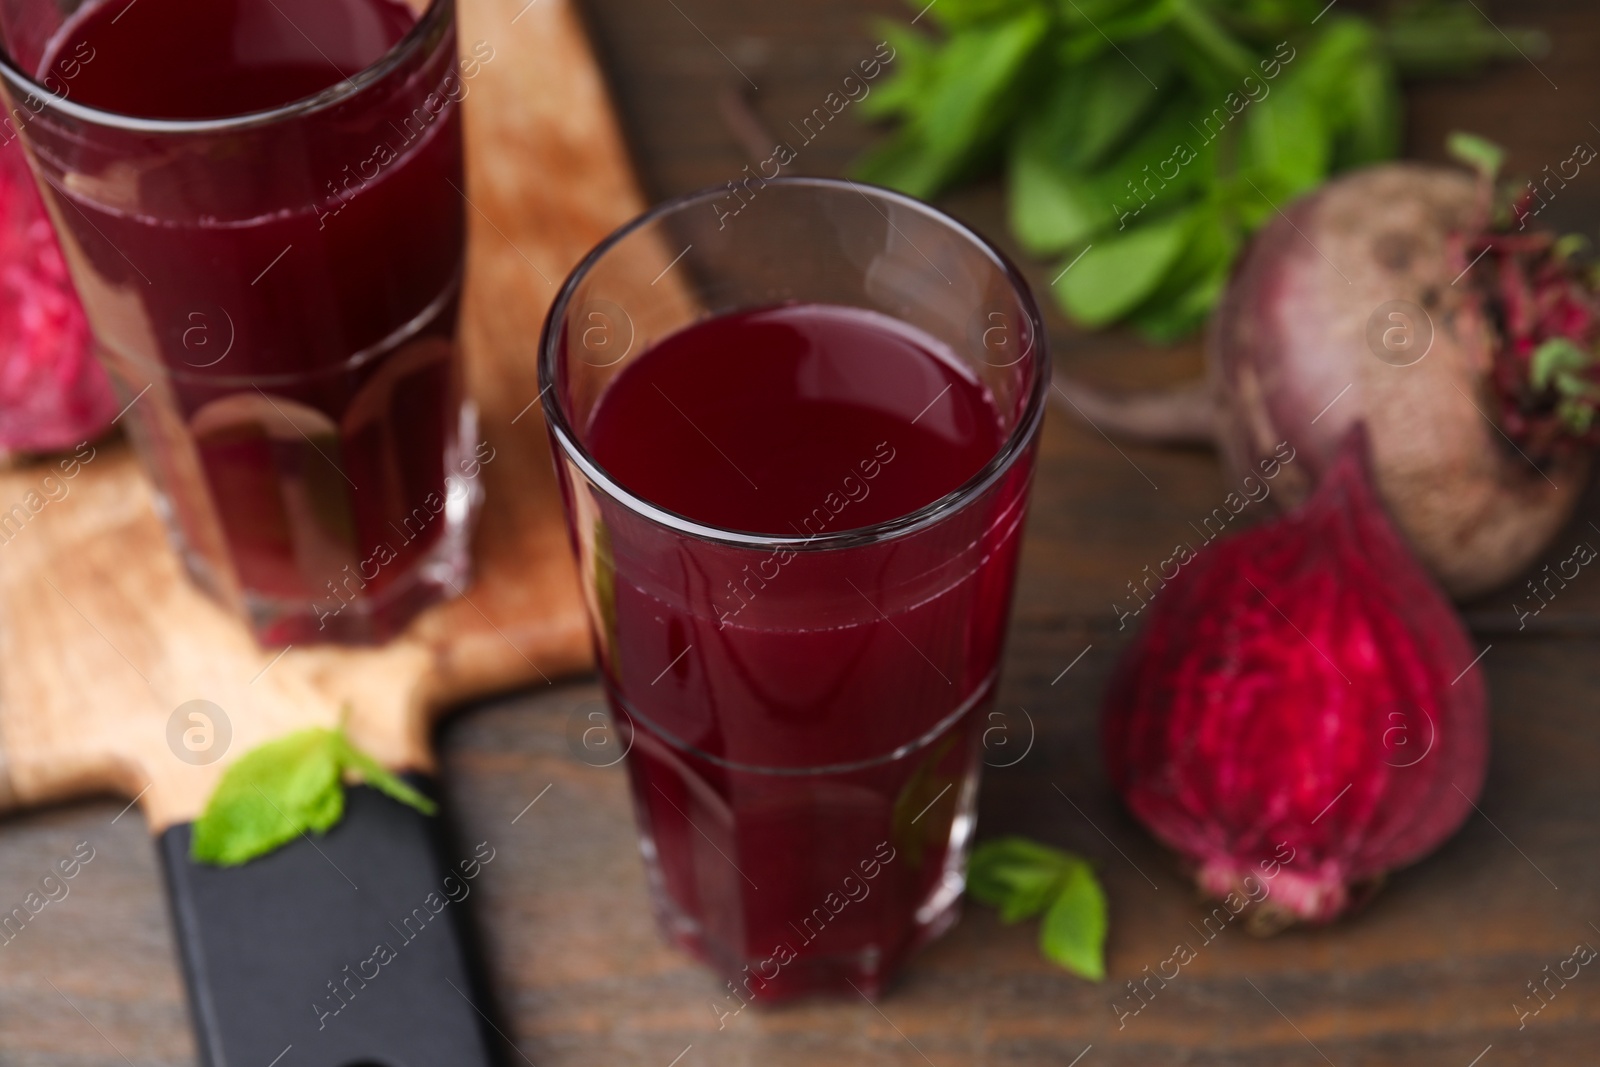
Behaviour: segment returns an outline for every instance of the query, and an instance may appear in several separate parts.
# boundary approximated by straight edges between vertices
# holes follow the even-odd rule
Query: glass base
[[[471,536],[484,495],[479,479],[452,475],[439,519],[441,532],[433,544],[378,594],[354,596],[347,600],[330,595],[322,604],[301,598],[278,598],[245,588],[237,595],[253,634],[262,645],[272,647],[318,643],[376,644],[397,636],[420,611],[455,595],[469,583],[472,575]],[[229,585],[222,580],[205,554],[188,546],[177,524],[171,521],[171,504],[158,492],[158,510],[167,518],[170,535],[189,576],[203,590],[225,604],[230,602]],[[448,471],[466,470],[468,450],[479,440],[476,404],[462,403],[458,434],[443,460]]]
[[[875,1000],[883,994],[906,959],[950,930],[959,921],[965,882],[963,874],[949,874],[919,910],[910,938],[898,944],[867,943],[847,953],[803,955],[785,963],[776,955],[747,960],[721,953],[699,924],[661,892],[651,891],[652,907],[663,939],[709,967],[724,981],[725,1003],[714,1003],[714,1013],[736,1013],[745,1005],[767,1005],[811,995],[863,996]]]
[[[414,617],[429,606],[456,596],[470,582],[472,567],[470,548],[471,518],[475,508],[470,508],[466,517],[455,519],[446,514],[446,525],[438,542],[412,570],[392,583],[381,595],[351,601],[332,615],[313,606],[308,612],[306,601],[280,601],[244,592],[244,606],[254,634],[263,646],[278,647],[294,644],[328,643],[357,645],[382,643],[400,634]]]
[[[755,934],[754,917],[749,911],[763,894],[752,885],[748,895],[727,875],[735,870],[729,860],[726,871],[713,864],[698,871],[699,887],[719,897],[724,904],[698,918],[675,901],[650,822],[640,819],[640,845],[653,913],[664,939],[714,970],[725,984],[711,1008],[719,1019],[753,1004],[771,1004],[813,994],[876,998],[885,991],[908,958],[949,930],[960,918],[967,860],[976,819],[977,763],[972,760],[957,789],[947,823],[937,831],[939,856],[936,866],[915,879],[925,888],[919,897],[899,897],[889,904],[880,895],[868,915],[863,913],[874,893],[891,893],[888,883],[911,861],[904,838],[873,881],[841,879],[842,894],[814,894],[820,907],[809,913],[797,913],[780,923],[760,922],[764,934]],[[765,881],[772,872],[751,862],[738,879],[753,871]],[[752,958],[749,951],[761,937],[764,951]],[[719,880],[728,884],[721,893],[713,887]],[[849,895],[853,884],[860,897]]]

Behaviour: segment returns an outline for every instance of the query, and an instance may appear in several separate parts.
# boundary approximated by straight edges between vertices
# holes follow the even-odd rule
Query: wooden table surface
[[[1109,669],[1124,643],[1110,606],[1125,582],[1156,561],[1229,491],[1211,454],[1114,446],[1053,411],[1046,423],[999,709],[1027,709],[1039,730],[1029,755],[983,781],[980,835],[1021,832],[1088,854],[1098,864],[1112,903],[1108,983],[1094,986],[1046,965],[1035,952],[1032,925],[1009,929],[980,907],[916,960],[880,1006],[845,998],[739,1015],[717,1030],[712,977],[660,943],[649,920],[623,774],[575,759],[567,733],[600,699],[587,678],[509,695],[465,709],[442,729],[443,770],[460,842],[491,841],[498,855],[477,883],[476,915],[515,1063],[620,1065],[1003,1064],[1167,1064],[1498,1065],[1594,1063],[1600,1032],[1600,975],[1581,973],[1519,1031],[1517,1011],[1530,983],[1600,932],[1600,577],[1580,578],[1520,634],[1508,590],[1466,610],[1493,695],[1493,756],[1480,814],[1434,856],[1393,878],[1368,911],[1330,928],[1259,940],[1229,929],[1120,1031],[1111,1006],[1128,979],[1167,957],[1203,912],[1169,857],[1118,808],[1099,766],[1095,718]],[[96,851],[70,890],[0,951],[0,1066],[194,1064],[195,1056],[155,853],[137,814],[108,799],[21,816],[0,824],[0,910],[9,910],[80,840]],[[772,129],[808,113],[873,46],[872,17],[909,14],[889,0],[751,5],[731,0],[588,0],[587,12],[648,192],[658,198],[737,177],[746,160],[718,102],[742,86]],[[1546,26],[1555,49],[1536,63],[1513,62],[1478,80],[1410,90],[1408,154],[1437,159],[1445,132],[1467,126],[1510,147],[1510,170],[1531,173],[1568,158],[1576,141],[1600,142],[1600,12],[1582,3],[1479,1],[1490,16]],[[1057,372],[1120,385],[1174,379],[1199,368],[1195,345],[1155,351],[1124,335],[1080,337],[1053,321]],[[836,175],[874,134],[846,113],[801,150],[795,171]],[[1558,226],[1594,233],[1600,217],[1600,176],[1583,173],[1545,213]],[[991,184],[948,197],[943,204],[991,234],[1004,235],[998,189]],[[1600,535],[1600,495],[1592,489],[1550,559]]]

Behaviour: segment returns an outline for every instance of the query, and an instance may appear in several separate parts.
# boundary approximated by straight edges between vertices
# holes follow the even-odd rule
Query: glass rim
[[[537,369],[541,393],[554,392],[554,400],[543,405],[546,421],[564,456],[613,498],[633,512],[671,530],[702,540],[741,548],[810,551],[856,547],[904,537],[937,522],[966,505],[999,480],[1032,441],[1043,416],[1052,367],[1042,316],[1029,284],[1008,257],[988,239],[958,219],[915,198],[882,186],[847,179],[801,176],[782,176],[766,180],[767,186],[820,189],[829,193],[871,195],[911,210],[960,235],[996,266],[1009,284],[1033,330],[1033,349],[1025,356],[1034,366],[1034,378],[1024,409],[1009,434],[982,468],[951,492],[905,514],[870,525],[804,537],[763,534],[710,525],[652,503],[629,490],[603,468],[576,437],[555,385],[561,322],[579,284],[617,244],[649,224],[725,195],[724,186],[709,187],[665,200],[614,230],[590,251],[567,276],[547,313],[539,344]]]
[[[257,128],[324,110],[355,96],[381,80],[417,52],[428,35],[444,21],[453,16],[455,0],[430,0],[427,8],[399,41],[370,65],[319,92],[273,108],[211,119],[163,119],[143,118],[78,103],[52,91],[22,69],[5,46],[0,42],[0,81],[10,90],[45,101],[39,112],[51,110],[89,124],[128,132],[167,135],[224,133]]]

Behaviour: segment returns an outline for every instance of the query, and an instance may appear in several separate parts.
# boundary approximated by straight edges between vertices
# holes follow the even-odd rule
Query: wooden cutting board
[[[482,42],[494,51],[470,81],[465,106],[469,246],[461,337],[469,383],[496,458],[482,469],[487,498],[475,539],[476,575],[464,597],[430,608],[390,645],[369,649],[293,647],[282,654],[257,647],[244,626],[187,582],[154,509],[151,486],[124,443],[104,440],[58,499],[49,499],[42,479],[56,471],[54,460],[0,473],[0,509],[44,501],[17,533],[0,544],[0,811],[109,790],[138,799],[154,832],[197,815],[226,764],[263,741],[304,726],[335,724],[347,702],[352,739],[395,768],[431,770],[430,722],[453,703],[495,690],[542,681],[589,666],[590,648],[539,405],[535,361],[540,326],[559,283],[590,246],[644,208],[601,75],[570,0],[461,0],[458,21],[461,53]],[[169,722],[181,704],[205,700],[221,709],[230,735],[224,756],[203,765],[180,760],[169,743]]]

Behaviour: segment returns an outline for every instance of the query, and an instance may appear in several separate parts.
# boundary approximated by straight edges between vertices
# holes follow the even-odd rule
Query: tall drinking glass
[[[470,71],[457,65],[453,0],[435,0],[420,14],[393,0],[0,0],[0,71],[9,110],[0,136],[23,139],[90,322],[99,354],[127,406],[123,421],[153,478],[176,549],[198,584],[247,617],[264,643],[382,640],[423,606],[467,580],[469,524],[480,495],[459,453],[475,435],[473,411],[464,396],[454,339],[463,252],[462,155],[459,109]]]
[[[653,210],[603,242],[568,278],[547,320],[539,361],[547,418],[609,705],[623,741],[652,903],[666,937],[716,967],[729,980],[718,1017],[750,1002],[817,990],[877,992],[908,953],[946,930],[956,916],[974,815],[982,724],[993,700],[1049,367],[1039,313],[1023,281],[998,251],[961,224],[906,196],[853,183],[796,177],[689,195]],[[935,497],[862,526],[851,516],[939,479],[909,444],[934,421],[956,428],[952,397],[991,420],[969,475]],[[764,473],[782,464],[811,473],[803,457],[763,455],[762,433],[793,425],[793,411],[769,406],[768,385],[799,397],[855,395],[806,432],[833,491],[815,494]],[[753,532],[706,521],[724,495],[710,494],[700,515],[663,502],[671,493],[695,494],[710,475],[792,525],[792,532]],[[863,424],[884,440],[855,452],[845,439]],[[903,372],[853,383],[893,355]],[[620,469],[657,472],[649,489],[616,473]],[[824,338],[804,363],[794,350],[801,336]]]

